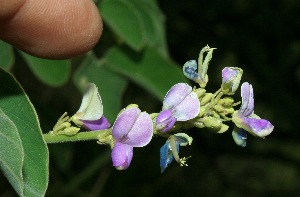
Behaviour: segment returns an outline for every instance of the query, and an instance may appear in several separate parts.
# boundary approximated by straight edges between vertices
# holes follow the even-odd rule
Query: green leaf
[[[126,1],[116,0],[111,0],[109,1],[105,1],[100,4],[100,12],[103,19],[120,38],[124,40],[129,46],[136,50],[140,50],[144,44],[144,38],[141,25],[139,20],[137,11]]]
[[[45,192],[47,188],[48,180],[48,150],[45,142],[42,136],[42,134],[38,120],[37,115],[31,103],[21,87],[17,81],[13,78],[11,74],[1,69],[0,70],[0,108],[9,118],[15,125],[18,130],[22,142],[24,153],[24,161],[22,171],[24,184],[24,188],[23,192],[24,196],[44,196]]]
[[[89,83],[95,83],[99,90],[102,100],[104,108],[104,114],[107,119],[112,123],[115,119],[121,108],[122,95],[125,90],[128,81],[117,74],[109,70],[103,61],[98,60],[93,53],[88,53],[85,59],[80,67],[76,72],[74,76],[74,81],[77,87],[83,92],[88,82]]]
[[[14,56],[13,47],[10,45],[0,40],[0,67],[5,68],[3,69],[8,70],[13,66],[14,62]]]
[[[162,13],[157,5],[156,1],[134,0],[129,1],[123,0],[112,0],[106,1],[100,4],[100,11],[102,16],[104,20],[120,38],[122,38],[129,46],[135,50],[140,50],[147,45],[158,49],[164,56],[168,56],[167,46],[165,36],[165,25],[164,23],[165,19]]]
[[[137,53],[133,51],[128,48],[124,48],[114,47],[108,51],[105,57],[105,61],[108,67],[107,68],[111,69],[128,77],[157,97],[162,100],[169,89],[175,84],[180,82],[184,82],[188,83],[188,80],[184,76],[180,67],[169,59],[164,57],[154,49],[150,48],[145,48],[142,53]]]
[[[128,1],[128,3],[132,4],[132,6],[136,9],[140,19],[142,28],[147,44],[148,45],[152,47],[156,48],[165,56],[169,55],[168,54],[167,47],[165,36],[165,20],[164,16],[157,5],[156,1],[134,0]]]
[[[18,130],[14,124],[9,118],[9,117],[5,115],[0,108],[0,168],[17,193],[21,196],[23,195],[23,183],[22,170],[24,155],[22,144],[20,137],[18,133]]]
[[[19,51],[21,55],[34,74],[35,74],[37,78],[47,85],[55,87],[61,86],[65,84],[69,78],[70,74],[71,65],[71,61],[69,60],[50,60],[34,57],[23,52]]]

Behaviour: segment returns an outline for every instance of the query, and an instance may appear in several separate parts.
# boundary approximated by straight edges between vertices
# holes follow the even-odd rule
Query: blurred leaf
[[[23,195],[23,183],[22,170],[24,155],[24,153],[21,140],[19,135],[18,130],[14,124],[9,118],[9,117],[5,115],[0,108],[0,167],[3,173],[9,181],[18,194],[21,196]]]
[[[162,100],[169,89],[175,84],[181,82],[188,82],[184,76],[180,67],[170,60],[164,57],[159,53],[155,50],[151,48],[145,48],[142,53],[137,53],[127,48],[122,48],[114,47],[108,51],[105,57],[105,60],[109,69],[111,69],[128,77],[157,97]]]
[[[139,20],[139,16],[136,10],[131,6],[129,1],[113,0],[108,0],[100,4],[100,9],[101,15],[103,19],[112,29],[119,36],[130,46],[135,50],[139,50],[143,47],[144,43],[144,38],[143,34],[142,27]]]
[[[36,76],[40,80],[47,85],[57,87],[57,86],[61,86],[65,84],[69,78],[70,74],[71,61],[69,60],[50,60],[34,57],[23,52],[19,51],[22,56],[32,71]]]
[[[121,0],[111,0],[101,3],[100,8],[101,14],[104,20],[112,29],[115,33],[119,36],[131,47],[136,50],[140,50],[146,45],[148,45],[158,49],[165,57],[168,54],[167,49],[165,37],[164,17],[162,13],[157,5],[156,1],[134,0],[129,1]]]
[[[14,62],[14,56],[13,47],[10,45],[0,40],[0,67],[5,68],[3,69],[8,70],[13,66]]]
[[[161,11],[157,5],[156,1],[136,0],[130,0],[132,1],[128,1],[136,10],[139,17],[145,38],[148,45],[158,49],[164,56],[168,56],[167,46],[165,36],[165,23],[164,25],[165,20],[164,16]]]
[[[92,52],[87,55],[80,68],[79,68],[74,76],[74,81],[77,87],[83,92],[88,82],[95,83],[99,90],[102,100],[104,107],[104,114],[109,120],[112,124],[121,108],[122,95],[125,89],[128,81],[121,77],[117,74],[107,69],[103,61],[98,60]]]
[[[0,68],[0,84],[2,84],[0,87],[0,107],[2,111],[6,114],[15,125],[18,130],[23,145],[23,149],[25,154],[22,172],[23,172],[24,190],[23,189],[24,196],[44,196],[45,192],[47,188],[48,180],[48,150],[44,140],[43,139],[42,134],[38,120],[37,115],[31,103],[21,87],[17,81],[8,73]]]

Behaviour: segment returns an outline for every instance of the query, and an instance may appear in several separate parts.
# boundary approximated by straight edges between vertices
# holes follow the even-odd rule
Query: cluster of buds
[[[64,114],[59,120],[53,129],[52,133],[58,135],[76,135],[80,127],[93,131],[103,130],[103,134],[98,135],[98,144],[106,144],[110,146],[112,150],[111,154],[113,166],[120,170],[127,169],[130,165],[133,155],[133,148],[146,146],[151,140],[153,135],[161,136],[167,138],[166,143],[160,148],[160,164],[162,173],[174,159],[182,166],[187,166],[186,161],[189,157],[179,158],[179,150],[180,146],[191,145],[194,139],[181,131],[190,129],[194,127],[201,128],[207,128],[215,133],[223,133],[229,130],[228,122],[232,121],[235,125],[232,131],[232,136],[235,143],[242,147],[246,147],[247,132],[256,137],[264,138],[272,132],[274,127],[268,120],[262,119],[254,113],[254,97],[252,85],[246,82],[241,85],[241,92],[242,102],[235,102],[231,96],[236,92],[239,86],[243,72],[242,69],[235,67],[225,67],[222,71],[222,83],[220,89],[213,93],[208,93],[205,88],[208,81],[207,71],[214,49],[207,46],[200,51],[198,62],[194,60],[187,61],[183,67],[183,74],[189,79],[197,83],[198,86],[193,87],[185,83],[179,83],[174,85],[167,93],[163,101],[162,109],[160,113],[149,114],[141,111],[137,105],[131,104],[120,112],[111,128],[109,121],[103,115],[103,108],[101,98],[96,87],[93,83],[88,85],[78,112],[70,118]],[[237,110],[233,108],[241,103],[241,107]],[[72,121],[76,126],[71,126]]]

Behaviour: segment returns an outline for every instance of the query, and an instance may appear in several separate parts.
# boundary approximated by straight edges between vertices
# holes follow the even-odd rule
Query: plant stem
[[[44,134],[43,135],[44,139],[46,142],[47,143],[53,143],[72,142],[81,141],[94,140],[98,140],[100,136],[105,135],[110,132],[111,129],[107,129],[105,130],[92,131],[84,132],[80,132],[75,135],[71,136],[63,135],[56,135],[52,133]]]

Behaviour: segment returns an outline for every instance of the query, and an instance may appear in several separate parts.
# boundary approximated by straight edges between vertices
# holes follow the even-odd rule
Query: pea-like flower
[[[262,119],[254,113],[254,105],[253,90],[252,85],[250,85],[250,84],[246,82],[242,84],[241,88],[242,104],[239,110],[234,112],[232,116],[232,120],[235,124],[238,127],[243,129],[247,131],[254,136],[260,137],[263,138],[268,135],[273,131],[274,127],[268,120]]]
[[[195,118],[199,114],[200,110],[200,102],[198,98],[196,93],[192,89],[192,87],[185,83],[178,83],[173,86],[168,92],[164,98],[162,110],[156,119],[156,129],[161,131],[166,132],[172,128],[177,121],[186,121]]]
[[[91,83],[89,83],[83,96],[82,102],[78,111],[73,115],[72,120],[76,125],[81,127],[81,126],[87,129],[92,131],[95,130],[101,130],[106,129],[110,127],[110,123],[108,121],[103,115],[103,107],[101,98],[97,88],[95,84]]]
[[[133,155],[133,147],[142,147],[147,145],[151,141],[153,134],[153,129],[152,120],[149,114],[145,112],[141,112],[140,108],[134,107],[129,107],[122,112],[117,118],[113,126],[112,130],[112,134],[114,141],[114,146],[111,154],[113,165],[116,169],[121,170],[127,169],[131,162]]]
[[[161,173],[165,172],[164,171],[174,159],[182,166],[187,166],[186,161],[189,157],[185,158],[186,157],[180,158],[179,155],[179,147],[182,146],[191,145],[193,139],[191,137],[184,133],[176,133],[178,134],[171,135],[163,146],[161,147],[160,152],[160,161]]]
[[[225,67],[222,71],[222,90],[224,94],[234,94],[237,89],[238,89],[243,72],[243,70],[239,68],[235,67]]]

